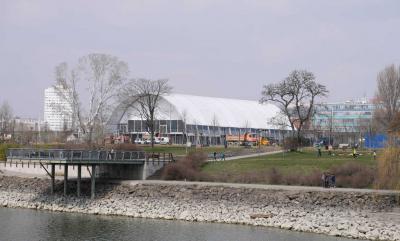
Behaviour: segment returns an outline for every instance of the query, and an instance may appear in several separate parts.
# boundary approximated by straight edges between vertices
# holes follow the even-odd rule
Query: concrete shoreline
[[[49,180],[38,178],[26,178],[7,176],[0,176],[0,207],[27,208],[42,210],[107,215],[118,215],[134,217],[147,218],[240,224],[274,227],[297,231],[309,232],[362,239],[379,240],[400,240],[400,217],[398,197],[400,193],[389,191],[367,192],[360,192],[356,190],[335,190],[303,189],[295,187],[284,188],[280,186],[265,187],[261,185],[193,183],[184,182],[141,181],[102,184],[98,185],[97,196],[93,201],[87,195],[77,199],[73,192],[75,183],[71,183],[70,195],[65,197],[61,195],[62,183],[58,179],[56,193],[53,197],[49,192]],[[83,183],[83,191],[88,190],[88,183]]]

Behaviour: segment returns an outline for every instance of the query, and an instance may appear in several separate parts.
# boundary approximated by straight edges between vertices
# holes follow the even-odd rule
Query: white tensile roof
[[[271,118],[275,116],[279,113],[279,108],[272,104],[261,104],[257,101],[223,98],[209,97],[181,94],[170,94],[163,97],[164,103],[160,103],[160,109],[159,118],[161,119],[174,116],[186,120],[186,124],[192,124],[213,126],[213,122],[217,122],[216,126],[265,129],[274,129],[278,128],[270,123]],[[165,112],[165,109],[167,102],[170,106],[168,113]]]

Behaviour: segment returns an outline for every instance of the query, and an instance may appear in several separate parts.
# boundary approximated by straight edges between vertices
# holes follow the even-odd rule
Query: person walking
[[[318,157],[321,157],[322,155],[321,149],[321,145],[318,145]]]
[[[356,158],[357,156],[357,152],[355,146],[353,149],[353,158]]]
[[[376,150],[373,150],[373,159],[376,160],[376,156],[377,156]]]
[[[221,154],[221,162],[222,160],[225,161],[225,153],[223,151]]]
[[[215,152],[213,153],[214,161],[217,161],[217,152]]]

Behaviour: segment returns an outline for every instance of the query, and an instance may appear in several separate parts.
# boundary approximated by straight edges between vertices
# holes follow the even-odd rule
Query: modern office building
[[[72,125],[72,117],[73,109],[70,100],[70,93],[66,90],[59,86],[51,86],[53,87],[46,88],[44,94],[44,121],[48,129],[52,131],[62,131],[69,130]]]
[[[159,108],[157,109],[156,116],[155,132],[157,136],[166,136],[170,138],[171,143],[180,144],[187,142],[199,145],[204,145],[223,144],[227,136],[239,136],[248,133],[255,133],[256,135],[269,137],[278,140],[282,138],[282,133],[288,130],[283,130],[279,127],[272,124],[271,119],[279,113],[279,108],[272,104],[261,104],[257,101],[209,97],[180,94],[170,94],[161,97]],[[145,122],[141,117],[135,107],[125,110],[117,108],[113,114],[109,126],[113,133],[129,135],[132,141],[138,138],[141,138],[149,132]]]
[[[333,103],[323,103],[316,105],[316,113],[313,119],[313,125],[314,129],[325,130],[329,130],[331,129],[336,132],[359,132],[364,130],[370,128],[372,118],[375,106],[372,102],[364,98],[359,100],[353,101],[349,101]]]

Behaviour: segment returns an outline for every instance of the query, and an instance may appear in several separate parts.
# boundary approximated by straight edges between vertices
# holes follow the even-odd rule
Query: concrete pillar
[[[78,175],[77,178],[77,196],[79,197],[81,193],[81,166],[79,163],[77,171],[78,172],[77,175]]]
[[[96,166],[94,165],[92,165],[91,185],[91,198],[93,199],[95,196],[95,180],[96,170]]]
[[[51,166],[51,194],[54,194],[55,188],[55,166],[53,163]]]
[[[68,166],[66,163],[64,166],[64,195],[67,195],[67,189],[68,173]]]
[[[142,180],[146,180],[147,170],[147,161],[146,159],[142,167]]]

